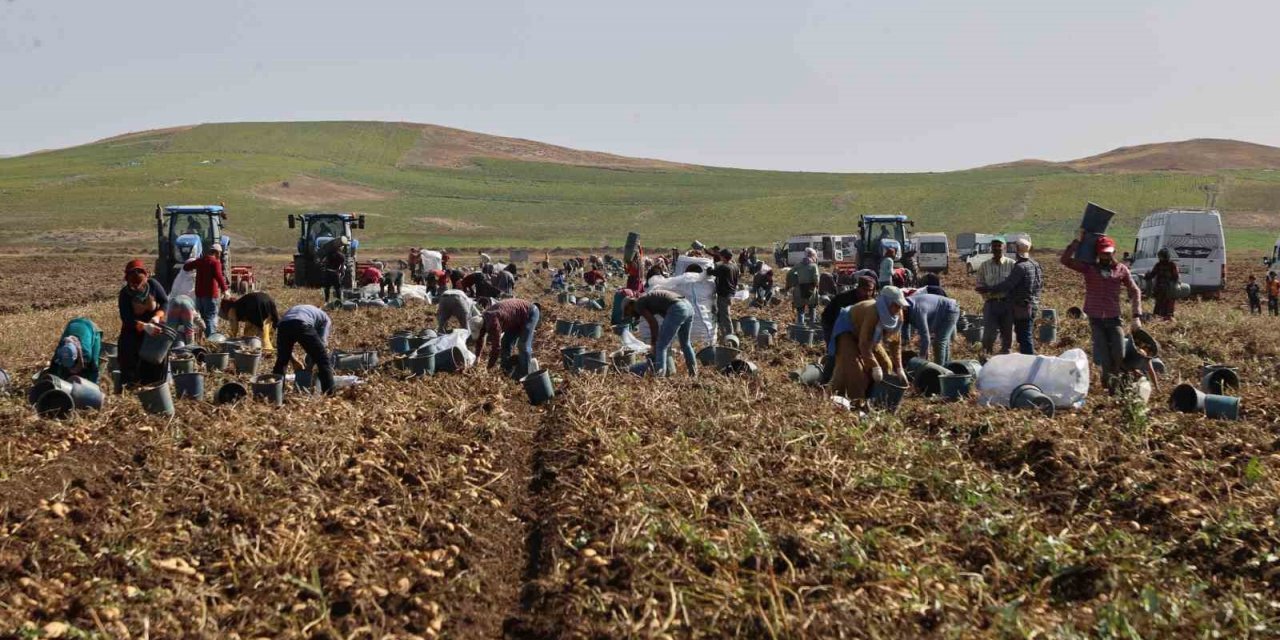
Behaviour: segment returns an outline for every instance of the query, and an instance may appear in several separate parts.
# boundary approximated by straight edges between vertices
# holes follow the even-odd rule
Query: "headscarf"
[[[148,284],[148,272],[142,260],[138,259],[134,259],[127,263],[125,269],[125,279],[134,303],[143,303],[150,294],[150,288]]]
[[[74,336],[65,336],[55,353],[56,362],[62,367],[68,370],[74,370],[78,365],[83,367],[82,352],[83,354],[82,346],[78,338]]]
[[[884,287],[876,298],[876,308],[878,321],[874,340],[879,343],[887,331],[892,332],[900,330],[901,320],[901,314],[892,314],[889,308],[890,298],[894,298],[902,295],[901,291],[895,287]]]

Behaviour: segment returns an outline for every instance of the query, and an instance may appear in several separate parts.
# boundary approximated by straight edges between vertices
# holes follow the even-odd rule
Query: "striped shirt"
[[[993,257],[980,264],[977,270],[977,285],[990,288],[995,287],[1005,281],[1013,270],[1015,261],[1007,256],[1002,256],[998,261]],[[1005,292],[990,292],[984,295],[985,300],[1000,300],[1006,297]]]
[[[1120,294],[1121,289],[1128,289],[1130,302],[1136,311],[1140,308],[1141,292],[1132,278],[1127,265],[1115,261],[1109,270],[1104,271],[1096,265],[1077,260],[1073,257],[1079,241],[1073,241],[1062,253],[1060,261],[1064,266],[1083,274],[1085,286],[1085,300],[1082,311],[1091,319],[1112,319],[1121,317]]]

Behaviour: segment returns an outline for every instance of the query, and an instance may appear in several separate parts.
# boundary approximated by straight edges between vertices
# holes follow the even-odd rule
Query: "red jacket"
[[[207,254],[184,265],[184,271],[196,271],[194,294],[199,298],[218,298],[224,292],[229,289],[224,275],[221,260],[213,254]]]

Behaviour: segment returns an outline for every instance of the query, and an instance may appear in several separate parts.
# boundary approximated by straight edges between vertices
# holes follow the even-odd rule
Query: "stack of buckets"
[[[1056,325],[1057,319],[1056,310],[1052,309],[1043,309],[1040,314],[1041,322],[1039,326],[1038,335],[1039,342],[1043,344],[1050,345],[1056,341]]]
[[[1170,398],[1170,408],[1185,413],[1203,413],[1206,417],[1233,420],[1239,419],[1240,397],[1225,395],[1229,391],[1239,390],[1240,381],[1237,369],[1228,365],[1215,364],[1202,367],[1201,390],[1188,383],[1180,384],[1174,389]]]

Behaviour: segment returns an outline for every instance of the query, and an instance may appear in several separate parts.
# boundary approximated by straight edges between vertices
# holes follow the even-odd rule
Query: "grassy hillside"
[[[1203,205],[1203,185],[1217,183],[1233,249],[1268,247],[1280,228],[1280,174],[1268,169],[1225,170],[1214,173],[1137,172],[1091,173],[1051,163],[923,174],[817,174],[653,165],[595,167],[479,157],[459,168],[426,166],[414,159],[433,155],[432,145],[447,145],[452,158],[470,148],[512,149],[510,140],[470,135],[465,144],[442,142],[449,130],[405,124],[332,122],[216,124],[130,135],[69,149],[0,160],[0,246],[39,245],[72,249],[112,244],[137,249],[148,247],[153,204],[226,202],[232,214],[230,230],[241,246],[288,249],[294,237],[285,224],[286,213],[310,210],[353,210],[371,215],[363,239],[372,246],[595,246],[620,243],[628,230],[641,229],[649,244],[686,244],[692,237],[715,243],[763,245],[806,230],[851,231],[860,212],[905,212],[918,221],[917,230],[968,231],[1030,231],[1042,245],[1062,244],[1071,232],[1087,199],[1120,211],[1117,229],[1124,245],[1144,213],[1160,207]],[[520,140],[519,157],[538,157],[537,143]]]

